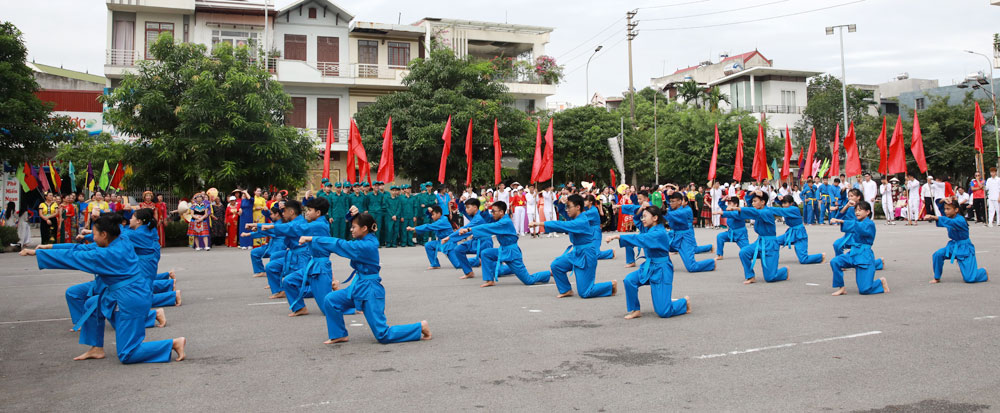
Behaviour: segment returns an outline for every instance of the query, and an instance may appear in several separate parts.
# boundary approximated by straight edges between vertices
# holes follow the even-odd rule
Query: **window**
[[[292,97],[291,99],[293,108],[292,108],[291,112],[287,113],[285,117],[285,123],[286,125],[298,128],[306,128],[307,126],[306,117],[307,113],[307,99],[304,97]]]
[[[316,124],[321,136],[325,138],[327,128],[331,120],[335,135],[336,131],[339,127],[339,99],[335,98],[317,98],[316,103],[316,116],[317,121]]]
[[[915,102],[915,106],[916,110],[923,110],[925,107],[925,99],[923,98],[916,98]]]
[[[378,77],[378,41],[374,40],[358,40],[359,77]]]
[[[170,23],[146,22],[145,25],[146,40],[145,51],[145,58],[149,59],[153,58],[150,52],[151,46],[158,38],[163,33],[170,33],[171,37],[173,36],[174,24]]]
[[[373,104],[376,102],[357,102],[357,111],[360,112],[363,108]]]
[[[317,17],[317,9],[315,8],[309,8],[308,11],[308,18],[311,19],[316,19]]]
[[[795,108],[796,106],[796,102],[795,91],[781,91],[781,105],[787,107],[785,108],[789,110],[794,112],[785,112],[788,113],[794,113]]]
[[[307,56],[307,35],[284,34],[284,58],[287,60],[294,60],[305,61]]]
[[[213,30],[211,43],[213,51],[218,44],[227,43],[235,48],[242,46],[247,46],[252,57],[256,57],[257,51],[256,45],[258,44],[258,33],[249,31],[227,30]]]
[[[324,76],[339,76],[339,37],[331,37],[317,36],[317,68],[321,71]]]
[[[410,43],[400,42],[388,42],[388,63],[391,68],[404,68],[410,60]]]

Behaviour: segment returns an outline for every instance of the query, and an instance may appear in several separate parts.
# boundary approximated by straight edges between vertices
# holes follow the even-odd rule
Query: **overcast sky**
[[[361,20],[394,23],[412,23],[424,17],[456,18],[554,27],[546,52],[565,65],[567,76],[550,101],[567,101],[579,106],[585,101],[585,62],[594,48],[601,43],[605,48],[595,56],[590,66],[590,90],[608,96],[619,95],[629,87],[624,15],[627,9],[638,8],[639,34],[633,43],[633,73],[637,90],[649,84],[650,78],[710,59],[716,62],[721,51],[736,54],[756,49],[780,68],[823,71],[841,75],[838,37],[825,35],[824,26],[853,23],[858,25],[857,33],[844,34],[848,83],[882,83],[905,71],[913,78],[939,79],[942,85],[955,83],[971,72],[989,69],[986,59],[961,52],[964,48],[991,55],[992,34],[1000,31],[1000,8],[984,0],[669,0],[615,1],[598,0],[546,1],[533,0],[483,1],[426,0],[422,1],[334,0]],[[107,19],[105,3],[99,0],[6,1],[1,19],[13,21],[25,34],[30,60],[103,75]],[[278,0],[279,8],[293,0]],[[750,20],[759,21],[741,24],[728,24]]]

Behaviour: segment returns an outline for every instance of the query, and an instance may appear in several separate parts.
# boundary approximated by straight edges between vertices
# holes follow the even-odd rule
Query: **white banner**
[[[69,117],[79,130],[86,130],[91,135],[99,134],[103,129],[103,113],[97,112],[74,112],[58,111],[53,113],[54,115],[65,116]]]
[[[6,173],[2,176],[4,177],[3,194],[3,202],[0,206],[0,210],[5,209],[9,202],[14,202],[15,210],[19,207],[19,202],[20,184],[15,175]]]
[[[624,170],[623,159],[621,151],[619,144],[618,136],[614,136],[616,137],[608,138],[607,140],[611,154],[616,165],[619,170],[620,175],[623,183],[625,174]]]

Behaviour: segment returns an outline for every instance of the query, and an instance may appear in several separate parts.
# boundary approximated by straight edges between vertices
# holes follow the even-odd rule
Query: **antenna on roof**
[[[401,24],[401,12],[399,12],[398,17],[397,23],[398,25]]]

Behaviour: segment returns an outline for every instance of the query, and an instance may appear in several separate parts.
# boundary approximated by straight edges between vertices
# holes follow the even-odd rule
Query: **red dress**
[[[618,213],[618,219],[617,228],[618,232],[629,232],[633,230],[633,216],[630,214]],[[620,195],[618,205],[627,205],[632,204],[631,198],[626,195]]]
[[[225,221],[227,228],[226,247],[239,247],[238,240],[238,225],[240,217],[239,210],[240,210],[239,205],[232,205],[227,208]]]
[[[155,210],[156,212],[159,240],[161,247],[165,247],[165,223],[167,219],[167,206],[165,202],[159,202],[155,204]]]

